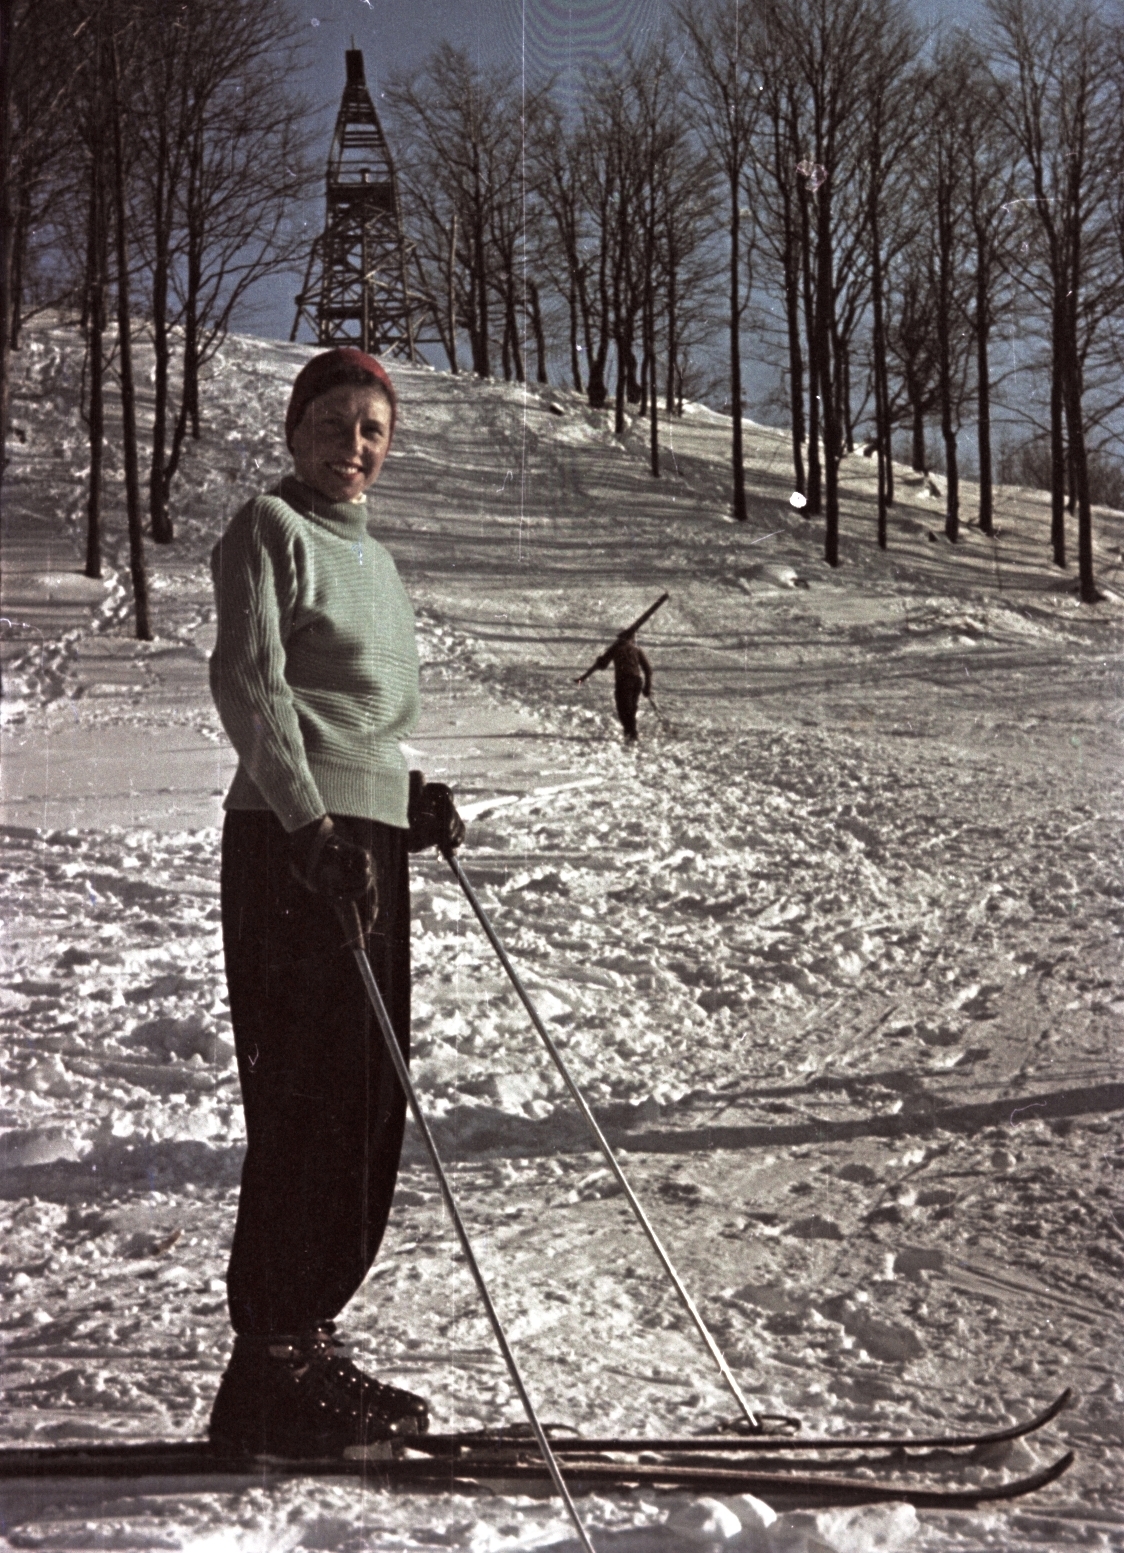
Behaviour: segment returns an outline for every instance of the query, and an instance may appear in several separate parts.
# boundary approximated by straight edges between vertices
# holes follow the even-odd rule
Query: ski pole
[[[362,923],[357,906],[352,902],[349,906],[337,905],[337,913],[356,963],[385,1045],[433,1166],[444,1202],[474,1280],[505,1363],[555,1487],[573,1523],[585,1553],[595,1553],[560,1470],[558,1463],[523,1380],[473,1250],[432,1134],[422,1111],[406,1060],[395,1037],[386,1006],[376,982],[364,944]]]
[[[673,731],[673,725],[663,712],[656,702],[654,697],[650,692],[647,698],[652,709],[661,723],[669,732]]]
[[[680,1278],[654,1228],[624,1175],[611,1148],[582,1093],[572,1076],[557,1046],[547,1030],[483,907],[452,850],[442,848],[442,853],[452,870],[564,1081],[637,1220],[641,1226],[752,1431],[761,1432],[762,1424],[751,1407],[690,1294]]]

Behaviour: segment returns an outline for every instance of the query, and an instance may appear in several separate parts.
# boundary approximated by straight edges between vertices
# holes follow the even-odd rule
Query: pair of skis
[[[565,1462],[567,1483],[587,1491],[641,1487],[726,1495],[752,1493],[774,1501],[841,1506],[904,1500],[917,1508],[958,1509],[1015,1499],[1056,1481],[1074,1460],[1070,1451],[1036,1473],[999,1484],[954,1486],[932,1481],[932,1474],[973,1465],[983,1449],[1033,1435],[1057,1416],[1069,1399],[1068,1389],[1038,1415],[1000,1430],[927,1436],[832,1436],[823,1438],[734,1434],[657,1438],[576,1436],[546,1426],[552,1454]],[[115,1479],[264,1479],[287,1475],[354,1477],[376,1487],[459,1490],[481,1483],[508,1484],[517,1491],[551,1478],[532,1430],[517,1426],[503,1429],[428,1435],[378,1444],[366,1454],[301,1461],[226,1456],[205,1442],[130,1442],[0,1450],[0,1480]],[[823,1455],[848,1456],[845,1467],[859,1477],[824,1469]],[[800,1456],[792,1470],[776,1469],[769,1458]]]

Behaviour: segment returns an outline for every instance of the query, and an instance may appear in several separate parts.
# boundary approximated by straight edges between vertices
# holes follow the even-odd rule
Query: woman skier
[[[429,1427],[425,1400],[359,1371],[335,1333],[335,1319],[366,1277],[387,1225],[403,1137],[404,1101],[340,922],[357,902],[370,960],[400,1045],[408,1054],[410,1003],[408,851],[460,845],[465,833],[448,788],[408,771],[398,742],[414,728],[418,709],[418,666],[412,609],[390,555],[369,533],[366,493],[379,476],[394,433],[398,396],[383,366],[358,350],[343,347],[313,357],[295,379],[284,425],[294,473],[238,511],[212,554],[219,631],[210,667],[212,694],[240,762],[225,803],[221,885],[224,954],[248,1142],[226,1286],[235,1344],[213,1408],[209,1431],[214,1446],[238,1454],[316,1457]]]

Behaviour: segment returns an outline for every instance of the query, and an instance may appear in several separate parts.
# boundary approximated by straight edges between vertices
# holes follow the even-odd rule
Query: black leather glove
[[[409,826],[408,851],[414,853],[435,846],[443,850],[455,850],[465,840],[466,828],[454,805],[451,791],[447,785],[440,783],[427,783],[423,774],[417,770],[409,772],[408,822]]]
[[[367,921],[373,920],[376,908],[376,886],[371,855],[366,849],[347,840],[337,831],[330,817],[326,815],[321,819],[289,835],[290,867],[295,877],[310,891],[323,896],[336,905],[352,901],[360,903]]]

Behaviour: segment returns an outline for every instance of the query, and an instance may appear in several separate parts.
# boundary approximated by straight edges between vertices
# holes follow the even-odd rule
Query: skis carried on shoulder
[[[574,684],[584,684],[594,673],[606,669],[612,660],[612,655],[615,649],[622,644],[633,639],[642,625],[646,623],[671,596],[665,591],[661,596],[627,627],[618,632],[611,646],[604,651],[584,673],[575,679]]]
[[[567,1483],[578,1492],[638,1486],[701,1493],[753,1493],[769,1499],[840,1506],[904,1500],[918,1508],[963,1508],[1021,1497],[1055,1482],[1074,1461],[1070,1451],[1037,1472],[1006,1481],[960,1484],[939,1481],[939,1475],[973,1463],[973,1453],[985,1446],[1032,1435],[1056,1417],[1068,1399],[1068,1391],[1039,1414],[1001,1430],[926,1436],[855,1436],[800,1439],[790,1435],[722,1435],[650,1438],[625,1436],[579,1437],[549,1426],[552,1450],[565,1461]],[[420,1436],[374,1444],[364,1453],[309,1460],[230,1456],[204,1442],[145,1442],[0,1449],[0,1480],[199,1478],[212,1488],[216,1478],[259,1480],[293,1475],[354,1477],[375,1486],[423,1490],[462,1489],[474,1483],[508,1484],[514,1492],[552,1479],[527,1426]],[[890,1475],[848,1476],[813,1458],[818,1452],[851,1452],[850,1470],[871,1473],[889,1467]],[[792,1471],[762,1465],[762,1454],[799,1453],[803,1458]]]

